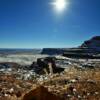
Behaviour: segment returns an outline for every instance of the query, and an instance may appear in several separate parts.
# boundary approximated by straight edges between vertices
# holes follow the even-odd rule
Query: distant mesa
[[[77,48],[70,49],[65,51],[63,54],[63,56],[71,57],[74,58],[72,57],[77,58],[83,58],[87,59],[85,58],[90,59],[100,59],[100,36],[96,36],[94,37],[89,40],[85,41],[82,45]]]
[[[58,54],[69,57],[80,58],[100,58],[100,57],[96,56],[93,55],[97,55],[100,54],[100,36],[96,36],[92,38],[91,39],[84,42],[81,46],[74,48],[44,48],[41,53],[43,54],[54,55],[58,55]]]
[[[91,39],[84,42],[81,46],[83,48],[93,48],[100,51],[100,36],[96,36],[92,38]]]
[[[66,50],[62,48],[43,48],[42,52],[40,53],[42,54],[55,55],[61,54]]]

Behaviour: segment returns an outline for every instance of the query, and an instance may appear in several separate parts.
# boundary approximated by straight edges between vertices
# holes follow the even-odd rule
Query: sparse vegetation
[[[59,74],[48,75],[44,75],[43,79],[41,81],[40,77],[34,79],[29,81],[18,80],[13,77],[15,76],[9,76],[5,75],[0,76],[0,82],[1,80],[0,87],[0,100],[22,100],[23,96],[31,90],[33,90],[38,87],[42,85],[43,86],[47,88],[49,92],[61,97],[64,100],[99,100],[100,98],[100,68],[90,69],[79,69],[76,67],[71,67],[69,68],[63,72]],[[13,93],[11,93],[9,92],[12,87],[13,89]],[[3,92],[4,90],[4,94]],[[2,93],[2,97],[1,95]],[[34,80],[36,81],[33,81]]]

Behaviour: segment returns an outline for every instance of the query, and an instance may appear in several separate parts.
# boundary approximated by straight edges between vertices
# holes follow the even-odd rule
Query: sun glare
[[[62,13],[65,9],[66,11],[66,7],[67,8],[69,3],[68,0],[55,0],[51,3],[54,9],[57,13]]]

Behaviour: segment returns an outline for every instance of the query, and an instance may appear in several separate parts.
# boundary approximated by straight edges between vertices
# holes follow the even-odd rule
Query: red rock
[[[55,95],[49,92],[48,93],[48,89],[43,87],[44,86],[41,86],[39,87],[34,90],[33,90],[28,93],[24,95],[23,100],[63,100],[59,97],[58,97]]]
[[[21,97],[22,95],[22,94],[19,90],[16,94],[17,97]]]

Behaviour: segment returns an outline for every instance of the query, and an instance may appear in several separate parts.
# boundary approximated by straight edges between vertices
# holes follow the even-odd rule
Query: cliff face
[[[59,48],[43,48],[42,52],[40,53],[42,54],[55,55],[60,54],[64,54],[62,53],[66,50]]]
[[[75,58],[85,58],[96,59],[100,59],[100,56],[97,55],[100,54],[100,36],[96,36],[92,38],[91,39],[86,41],[79,47],[75,49],[74,47],[74,49],[70,49],[70,51],[67,51],[63,53],[63,57],[64,56]]]
[[[42,50],[42,54],[47,54],[51,55],[62,54],[66,52],[66,54],[70,55],[73,54],[80,54],[78,55],[83,54],[85,54],[87,57],[87,54],[91,54],[91,55],[100,53],[100,36],[96,36],[92,38],[91,39],[84,42],[80,47],[74,48],[65,48],[67,49],[63,48],[45,48]]]
[[[84,42],[81,46],[83,48],[84,47],[89,48],[93,48],[99,51],[100,51],[100,36],[96,36],[92,38],[91,39]]]

